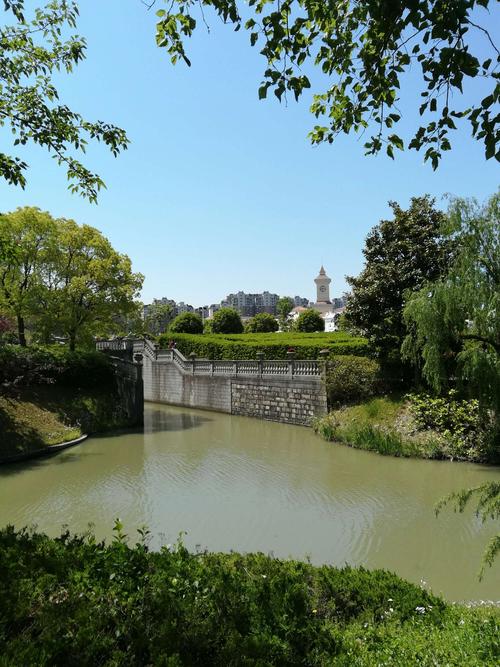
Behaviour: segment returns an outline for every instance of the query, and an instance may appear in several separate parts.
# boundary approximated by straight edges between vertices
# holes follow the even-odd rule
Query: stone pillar
[[[257,359],[258,363],[258,373],[261,377],[263,374],[263,364],[264,354],[262,351],[258,351],[256,354]]]

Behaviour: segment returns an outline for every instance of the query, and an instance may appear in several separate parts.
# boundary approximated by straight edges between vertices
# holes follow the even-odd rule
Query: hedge
[[[175,341],[177,349],[187,356],[194,351],[197,357],[212,359],[257,359],[257,352],[262,352],[265,359],[286,359],[289,348],[294,348],[296,359],[320,359],[320,350],[328,349],[332,358],[337,355],[346,355],[365,356],[369,354],[368,342],[363,338],[351,336],[343,332],[330,333],[307,334],[301,333],[274,333],[236,334],[232,335],[214,334],[191,335],[187,334],[164,334],[158,338],[160,347],[167,348],[170,340]]]
[[[50,384],[54,383],[76,387],[108,386],[114,382],[114,370],[109,358],[105,354],[95,351],[70,351],[66,346],[32,346],[24,348],[17,345],[0,345],[0,385],[13,383],[17,385]]]

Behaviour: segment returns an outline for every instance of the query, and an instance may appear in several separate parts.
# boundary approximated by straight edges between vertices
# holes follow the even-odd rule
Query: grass
[[[266,665],[323,667],[327,665],[350,667],[430,665],[499,665],[500,610],[494,607],[474,608],[447,604],[444,600],[388,572],[360,568],[319,566],[292,560],[279,560],[260,554],[189,553],[180,542],[157,553],[147,550],[147,532],[141,531],[144,539],[130,548],[118,522],[112,544],[98,543],[92,535],[73,536],[66,533],[55,540],[39,534],[8,528],[0,531],[0,662],[3,667],[22,665],[161,665],[175,667],[183,665]]]
[[[410,413],[408,401],[400,395],[391,395],[371,399],[356,405],[346,406],[331,412],[326,416],[315,421],[313,425],[315,432],[325,439],[331,441],[338,441],[353,447],[391,456],[429,458],[452,458],[446,443],[438,433],[431,431],[420,432],[414,427]]]
[[[79,389],[58,385],[41,385],[28,388],[16,389],[0,394],[0,461],[11,456],[31,453],[47,447],[74,439],[85,433],[107,430],[125,425],[119,406],[110,390],[86,389]]]

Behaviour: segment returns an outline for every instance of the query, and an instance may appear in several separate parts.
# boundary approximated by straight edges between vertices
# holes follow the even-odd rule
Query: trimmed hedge
[[[32,346],[24,348],[17,345],[0,345],[0,385],[13,383],[24,386],[40,384],[59,384],[80,387],[109,386],[114,383],[114,370],[109,358],[105,354],[95,351],[71,351],[67,348],[62,346]]]
[[[197,357],[212,359],[256,359],[257,352],[264,352],[264,359],[286,359],[288,350],[293,347],[296,359],[320,359],[320,350],[328,349],[332,358],[338,355],[366,356],[369,352],[368,343],[365,338],[355,337],[343,332],[330,333],[307,334],[301,333],[275,333],[267,334],[263,333],[247,334],[204,334],[200,335],[178,334],[164,334],[159,337],[160,347],[167,348],[170,340],[175,340],[177,349],[187,356],[194,351]]]

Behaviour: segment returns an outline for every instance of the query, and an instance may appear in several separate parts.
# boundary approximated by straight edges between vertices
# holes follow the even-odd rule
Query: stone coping
[[[47,446],[33,451],[16,454],[6,457],[0,458],[0,464],[8,464],[45,456],[49,456],[57,452],[76,445],[79,444],[88,438],[88,434],[85,434],[77,438],[69,441],[54,445]]]

